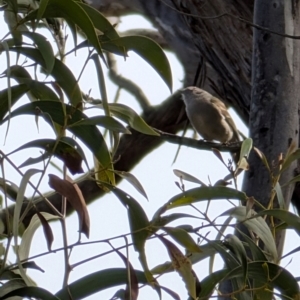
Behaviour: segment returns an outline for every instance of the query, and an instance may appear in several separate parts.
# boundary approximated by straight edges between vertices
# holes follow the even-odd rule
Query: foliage
[[[7,56],[7,67],[2,76],[7,78],[7,88],[0,91],[0,124],[7,127],[8,136],[10,120],[25,115],[34,116],[38,127],[41,118],[52,128],[56,138],[38,139],[28,142],[9,153],[0,152],[2,177],[0,183],[4,196],[4,207],[8,208],[8,199],[15,201],[13,215],[4,209],[0,227],[2,236],[7,242],[2,254],[0,298],[4,299],[14,296],[48,299],[74,299],[80,299],[113,286],[126,285],[125,289],[117,292],[112,299],[137,299],[140,285],[145,284],[154,288],[161,300],[163,291],[175,299],[179,299],[175,289],[160,286],[158,276],[176,270],[185,284],[187,292],[192,299],[208,299],[222,280],[230,279],[235,290],[231,296],[237,299],[271,299],[276,292],[281,299],[299,299],[299,287],[296,279],[286,270],[278,265],[279,261],[274,240],[275,232],[289,227],[300,233],[300,218],[285,210],[281,200],[280,175],[291,162],[299,157],[298,150],[291,148],[288,154],[278,162],[277,168],[271,168],[262,153],[255,148],[269,172],[274,187],[269,206],[256,213],[252,206],[258,203],[239,190],[227,187],[227,181],[223,180],[214,186],[206,186],[198,179],[180,170],[173,171],[180,179],[179,186],[182,192],[165,202],[150,220],[139,202],[116,186],[115,175],[125,178],[146,198],[146,193],[136,177],[129,173],[114,169],[115,153],[120,137],[133,129],[147,135],[159,136],[158,132],[146,124],[144,120],[129,107],[121,104],[108,102],[102,66],[107,66],[106,57],[107,52],[126,57],[129,50],[134,51],[152,66],[171,90],[172,82],[170,67],[163,50],[153,41],[141,36],[122,37],[101,13],[81,1],[75,0],[45,0],[19,5],[16,0],[9,0],[3,6],[5,18],[10,33],[0,42],[0,51]],[[79,222],[78,232],[89,237],[90,226],[89,215],[82,193],[75,181],[67,175],[67,170],[73,175],[83,173],[82,163],[89,164],[81,144],[86,146],[95,158],[95,167],[84,176],[96,181],[100,189],[112,192],[126,208],[130,227],[131,243],[126,243],[122,248],[132,247],[138,252],[142,270],[135,269],[127,258],[119,250],[110,245],[124,263],[124,267],[103,269],[85,276],[70,284],[69,280],[70,268],[69,259],[71,246],[65,240],[64,249],[66,264],[63,288],[54,295],[52,291],[47,291],[37,286],[26,273],[27,268],[39,268],[28,255],[35,231],[40,224],[43,228],[45,238],[50,254],[54,237],[49,221],[59,219],[62,224],[62,232],[65,236],[66,208],[67,201],[77,213]],[[81,91],[79,81],[65,63],[64,43],[60,43],[61,22],[65,22],[72,33],[75,51],[85,48],[90,49],[86,62],[93,61],[97,71],[101,101],[93,99]],[[197,202],[206,202],[223,200],[240,200],[246,206],[235,206],[223,213],[228,219],[220,226],[206,214],[196,209]],[[145,248],[147,240],[157,238],[168,252],[171,261],[149,270]],[[242,170],[248,170],[247,158],[252,148],[252,140],[246,139],[241,146],[241,158],[237,167],[225,164],[220,153],[214,149],[216,155],[228,169],[233,182]],[[208,258],[213,262],[216,254],[222,258],[225,265],[224,269],[212,272],[205,278],[193,271],[193,264]],[[39,190],[39,181],[49,175],[49,186],[62,196],[62,211],[57,210]],[[43,152],[39,157],[26,159],[18,168],[10,158],[13,153],[29,148],[40,148]],[[243,240],[226,232],[233,217],[251,231],[252,238],[245,236]],[[4,162],[12,165],[23,177],[19,187],[12,180],[5,177]],[[196,228],[186,225],[172,227],[168,224],[184,218],[201,218],[204,224]],[[48,172],[54,156],[65,164],[60,178]],[[209,240],[200,234],[202,227],[213,227],[219,232],[215,240]],[[195,208],[195,214],[169,213],[170,209],[183,206]],[[51,32],[57,42],[58,55],[54,54],[53,45],[44,37],[45,28]],[[35,209],[36,213],[26,229],[21,222],[29,209]],[[103,108],[103,114],[90,118],[85,112],[87,107],[91,109]],[[185,191],[183,180],[199,183],[200,187]],[[30,199],[25,198],[25,190],[28,185],[33,185],[35,192]],[[10,263],[7,255],[13,255],[10,245],[14,240],[16,263]],[[49,212],[39,211],[37,204],[43,200],[50,208]],[[26,104],[13,108],[24,94],[30,99]],[[110,144],[97,126],[104,127],[110,134]],[[8,59],[12,53],[16,53],[17,63],[13,66]],[[40,174],[38,184],[31,184],[31,177]],[[275,197],[279,199],[280,209],[272,208]],[[78,34],[85,37],[85,41],[78,44]],[[18,62],[25,57],[27,61],[27,66]],[[34,78],[28,68],[34,65]],[[80,237],[78,243],[71,247],[81,247]],[[19,83],[11,87],[11,79]],[[183,254],[180,247],[185,248],[187,253]],[[47,80],[38,79],[45,75]],[[37,164],[37,169],[30,167]],[[28,170],[23,173],[24,166]],[[275,218],[282,222],[276,223]]]

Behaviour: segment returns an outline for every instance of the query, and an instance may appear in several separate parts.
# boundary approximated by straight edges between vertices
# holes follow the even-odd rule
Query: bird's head
[[[210,98],[210,94],[203,90],[195,86],[190,86],[181,90],[181,96],[186,105],[188,104],[195,99],[200,97],[200,99],[206,99]]]

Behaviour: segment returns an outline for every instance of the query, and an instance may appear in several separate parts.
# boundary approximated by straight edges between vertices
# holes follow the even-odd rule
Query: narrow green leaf
[[[238,260],[242,266],[243,270],[243,281],[245,285],[247,281],[248,271],[248,260],[245,248],[244,248],[243,244],[237,236],[231,234],[227,234],[225,238],[224,245],[230,249],[236,256]]]
[[[148,125],[146,123],[134,110],[127,106],[123,104],[117,103],[110,103],[109,106],[110,112],[118,118],[130,125],[135,130],[145,134],[159,136],[159,134],[155,131]]]
[[[87,165],[87,160],[83,151],[79,144],[73,139],[69,137],[62,137],[59,141],[52,139],[42,139],[36,140],[26,143],[20,147],[19,147],[7,155],[10,155],[24,149],[35,147],[43,149],[46,153],[41,157],[40,156],[41,160],[45,159],[52,154],[62,160],[73,175],[80,173],[84,173],[81,165],[83,159]],[[24,166],[24,163],[21,165]]]
[[[199,252],[188,253],[188,257],[192,264],[195,264],[201,261],[218,253],[215,246],[214,245],[215,243],[219,244],[220,247],[224,247],[221,241],[209,241],[205,244],[201,246],[201,253]],[[171,262],[166,262],[166,263],[155,266],[151,271],[153,274],[158,275],[174,271],[174,267],[173,267]]]
[[[76,79],[73,74],[67,66],[59,60],[55,58],[55,62],[51,74],[55,79],[56,83],[61,87],[66,94],[71,104],[76,107],[82,103],[82,97],[80,89]],[[39,64],[44,68],[47,68],[47,66],[42,55],[39,50],[31,48],[25,47],[14,47],[9,50],[22,54],[26,57],[30,58],[35,62]]]
[[[286,170],[292,163],[293,162],[298,159],[300,158],[300,149],[298,149],[293,152],[287,157],[285,159],[283,163],[282,168],[280,171],[280,174]]]
[[[54,101],[41,101],[33,103],[26,104],[18,108],[11,113],[11,117],[27,114],[32,115],[36,115],[37,111],[47,113],[49,114],[54,122],[62,126],[66,125],[65,124],[65,112],[67,115],[68,126],[87,118],[87,116],[77,109],[69,105]],[[83,126],[71,126],[66,128],[83,142],[90,150],[101,163],[105,169],[103,170],[107,175],[113,183],[114,181],[114,175],[111,169],[111,157],[108,149],[104,139],[102,135],[98,129],[96,125],[87,125]],[[6,117],[3,122],[7,120]]]
[[[14,241],[16,249],[18,268],[19,266],[20,274],[28,286],[33,285],[32,281],[30,279],[26,274],[24,270],[20,261],[21,261],[21,254],[19,250],[18,242],[19,226],[19,222],[21,210],[23,203],[25,192],[28,182],[32,176],[42,171],[40,170],[34,169],[31,169],[27,170],[23,177],[21,181],[16,200],[15,209],[14,207],[13,224],[13,233]]]
[[[193,253],[194,252],[201,252],[201,248],[200,248],[186,231],[182,229],[173,227],[163,227],[161,229],[163,230],[167,233],[177,242],[182,246],[186,248],[186,250]]]
[[[98,54],[102,56],[102,50],[93,24],[90,18],[83,8],[79,4],[77,1],[69,0],[59,1],[61,0],[49,0],[48,4],[46,7],[42,16],[44,18],[66,18],[70,20],[80,27],[86,36],[90,43],[94,46],[98,53]],[[22,21],[22,23],[32,20],[36,20],[39,10],[34,11],[29,13]]]
[[[86,13],[88,15],[94,26],[96,28],[102,32],[104,36],[111,40],[119,38],[119,36],[114,26],[112,26],[110,22],[97,10],[91,6],[84,3],[78,3],[78,4]]]
[[[258,148],[254,147],[253,149],[257,154],[267,169],[270,175],[271,174],[272,174],[268,161],[266,157],[263,152],[261,152]]]
[[[17,297],[15,296],[30,298],[37,298],[45,300],[61,300],[55,296],[48,291],[42,288],[38,287],[22,287],[24,288],[19,288],[12,291],[4,295],[1,299],[9,299],[7,298],[13,299],[10,297]]]
[[[280,209],[272,209],[268,210],[265,210],[258,213],[257,212],[257,216],[263,216],[267,215],[275,217],[283,221],[287,224],[288,224],[289,228],[293,228],[298,235],[300,236],[300,217],[288,211]]]
[[[210,299],[210,298],[214,291],[216,286],[227,277],[236,270],[230,270],[226,268],[223,268],[223,269],[210,274],[208,276],[201,280],[202,288],[201,292],[197,295],[200,299]]]
[[[10,78],[12,78],[16,80],[19,84],[26,84],[29,90],[27,94],[28,98],[29,96],[30,101],[45,100],[51,100],[60,101],[60,100],[54,91],[45,84],[45,83],[38,81],[32,79],[28,71],[23,67],[18,65],[15,65],[10,67]],[[7,71],[4,71],[5,75],[7,74]]]
[[[5,1],[12,9],[14,14],[17,15],[18,11],[18,1],[16,0],[7,0]]]
[[[279,205],[280,209],[286,209],[285,201],[284,198],[281,187],[279,183],[280,182],[277,182],[274,189],[275,189]]]
[[[257,216],[257,213],[251,209],[247,214],[246,207],[242,206],[232,208],[221,214],[221,216],[229,215],[235,218],[244,225],[250,230],[254,232],[264,243],[266,248],[274,261],[277,261],[278,257],[275,242],[270,229],[265,221],[261,216]],[[254,216],[256,218],[250,218]]]
[[[289,186],[287,185],[293,184],[300,181],[300,175],[296,175],[298,176],[293,177],[291,180],[286,183],[282,184],[282,187]]]
[[[39,6],[37,14],[37,20],[38,22],[41,18],[42,20],[42,17],[46,9],[49,2],[49,0],[40,0]]]
[[[79,300],[106,289],[112,287],[126,284],[128,279],[128,272],[126,268],[112,268],[99,271],[88,275],[70,284],[66,287],[59,291],[56,295],[60,300],[66,300],[70,299],[70,297],[74,300]],[[140,284],[148,284],[146,277],[142,271],[135,270],[136,275]]]
[[[206,186],[202,181],[195,177],[187,173],[177,169],[174,169],[173,172],[175,175],[183,180],[184,180],[195,183]]]
[[[20,260],[27,259],[29,256],[31,246],[33,237],[36,231],[40,226],[41,225],[41,221],[37,214],[34,214],[31,220],[29,225],[23,233],[21,243],[19,248]],[[39,213],[42,214],[44,218],[48,221],[52,220],[56,220],[60,217],[47,213],[43,212]]]
[[[189,214],[181,213],[175,213],[164,216],[159,215],[161,214],[155,214],[152,219],[150,223],[154,226],[158,226],[158,227],[167,225],[167,224],[180,218],[189,218],[204,219]]]
[[[127,208],[130,228],[133,242],[134,248],[139,254],[139,259],[143,268],[148,281],[153,283],[155,280],[149,270],[145,253],[145,246],[146,240],[149,235],[150,225],[149,221],[145,212],[139,203],[133,198],[129,195],[123,191],[117,188],[110,189],[116,195],[123,205]]]
[[[209,200],[232,199],[243,201],[243,202],[247,200],[247,197],[245,193],[236,190],[231,188],[225,187],[220,186],[212,187],[203,186],[203,187],[196,188],[188,190],[173,197],[168,201],[167,209],[175,208],[176,207],[189,205],[196,202]]]
[[[217,240],[211,244],[221,256],[226,266],[221,273],[215,272],[208,276],[207,281],[203,280],[201,281],[202,285],[202,290],[200,294],[198,294],[199,297],[207,294],[212,292],[211,288],[212,284],[216,284],[215,286],[227,276],[229,276],[233,270],[239,269],[241,273],[240,272],[240,276],[231,278],[232,288],[233,286],[233,291],[237,290],[239,291],[243,291],[245,287],[245,283],[243,279],[243,270],[237,260],[232,253],[228,251],[224,244],[220,244]],[[237,299],[242,299],[249,300],[249,292],[244,292],[241,294],[244,298],[238,296]]]
[[[248,159],[251,149],[252,151],[253,145],[253,140],[250,138],[248,138],[244,140],[242,144],[240,154],[240,158],[238,163],[236,173],[238,170],[239,169],[248,170],[249,168]]]
[[[143,187],[137,178],[132,174],[127,172],[121,171],[114,171],[115,173],[126,180],[142,195],[148,200],[147,194],[146,193]]]
[[[126,134],[131,134],[131,132],[118,121],[113,118],[114,117],[104,116],[95,116],[97,117],[92,117],[85,119],[82,120],[69,126],[69,128],[72,127],[77,126],[94,125],[101,126],[109,130],[118,132]]]
[[[10,200],[15,201],[16,201],[17,196],[19,188],[16,184],[8,180],[4,180],[3,178],[0,178],[0,189],[4,192],[2,193],[6,193],[6,194]]]
[[[54,67],[55,61],[55,56],[50,42],[42,35],[38,33],[25,31],[26,32],[22,32],[22,34],[29,38],[34,42],[41,54],[45,62],[45,66],[46,74],[51,74]],[[43,8],[41,5],[42,5],[46,2],[48,2],[48,0],[42,0],[39,8],[39,13],[41,8]]]
[[[243,237],[244,240],[246,241],[247,245],[251,251],[252,257],[254,262],[255,261],[266,261],[268,260],[265,254],[261,248],[257,245],[255,241],[251,240],[253,239],[247,235],[237,228],[236,228]]]
[[[128,215],[131,232],[134,245],[136,251],[143,249],[147,238],[149,234],[148,230],[150,225],[149,221],[145,212],[139,203],[133,198],[125,192],[117,188],[113,188],[111,191],[116,195],[121,202],[128,210]]]
[[[293,298],[297,295],[299,295],[299,285],[295,278],[289,271],[282,267],[278,265],[268,262],[250,262],[249,265],[249,277],[254,279],[258,282],[258,286],[263,286],[263,283],[268,283],[270,290],[276,289],[284,296]],[[264,271],[263,264],[267,264],[269,275]],[[269,277],[272,280],[268,281]],[[239,274],[235,275],[239,277]]]
[[[67,129],[81,140],[90,150],[99,162],[103,168],[101,171],[105,173],[106,177],[110,183],[115,184],[115,177],[113,172],[111,171],[112,167],[112,163],[111,156],[104,138],[101,133],[96,126],[90,125],[83,126],[78,126]]]
[[[106,42],[102,42],[103,48],[104,48],[110,45],[114,45],[120,48],[120,49],[124,48],[124,54],[131,50],[137,53],[142,58],[151,65],[167,85],[172,93],[172,75],[170,65],[166,56],[164,52],[160,46],[155,42],[147,37],[139,36],[125,36],[114,40]]]
[[[0,290],[0,299],[4,299],[2,297],[10,292],[15,290],[19,288],[26,287],[26,285],[23,279],[14,278],[13,280],[10,280],[2,284]]]

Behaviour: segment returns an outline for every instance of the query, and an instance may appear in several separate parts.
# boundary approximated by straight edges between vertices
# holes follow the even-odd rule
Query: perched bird
[[[187,116],[195,130],[206,140],[211,141],[215,140],[224,143],[239,142],[239,133],[225,105],[222,101],[203,90],[195,86],[191,86],[183,89],[181,93],[183,100],[185,103]]]

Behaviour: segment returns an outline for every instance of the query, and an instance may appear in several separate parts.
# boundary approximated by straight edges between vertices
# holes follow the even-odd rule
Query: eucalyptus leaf
[[[263,218],[258,215],[255,211],[251,209],[247,214],[246,206],[240,206],[232,208],[221,214],[221,216],[229,215],[237,219],[238,221],[243,223],[247,228],[255,233],[264,243],[266,248],[274,261],[278,261],[278,256],[274,239],[271,231],[269,227]]]
[[[236,190],[231,188],[219,186],[210,187],[202,186],[202,187],[191,189],[183,192],[173,197],[169,200],[167,205],[167,209],[169,209],[177,207],[184,206],[201,201],[211,200],[232,199],[243,201],[243,202],[247,200],[247,197],[245,193]]]
[[[126,284],[128,279],[128,270],[125,268],[112,268],[95,272],[81,278],[73,282],[63,289],[56,293],[56,298],[57,297],[61,300],[69,300],[71,295],[73,300],[79,300],[106,289],[112,287]],[[143,272],[141,271],[135,270],[136,275],[139,283],[142,284],[149,284]]]

